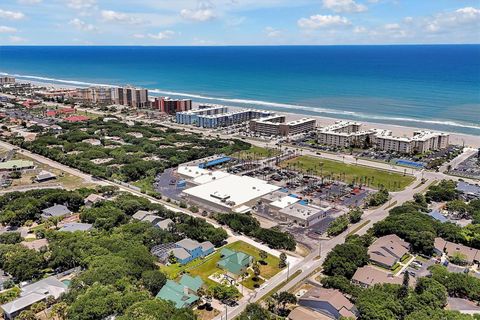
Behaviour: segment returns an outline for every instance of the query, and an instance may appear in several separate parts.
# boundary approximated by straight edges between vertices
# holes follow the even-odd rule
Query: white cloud
[[[356,3],[355,0],[323,0],[323,7],[331,10],[338,13],[345,12],[363,12],[367,10],[368,9],[365,5]]]
[[[401,28],[399,24],[397,23],[389,23],[391,24],[387,24],[383,27],[387,30],[399,30]]]
[[[141,19],[135,17],[128,14],[111,10],[104,10],[100,13],[104,21],[110,22],[114,22],[132,24],[136,24],[141,23]]]
[[[181,9],[180,14],[184,19],[202,22],[212,20],[217,16],[214,10],[213,4],[208,0],[202,0],[197,2],[197,7],[195,10],[187,9]]]
[[[4,10],[0,9],[0,18],[2,18],[14,20],[19,20],[24,18],[26,16],[21,12],[17,12]]]
[[[477,30],[477,33],[480,26],[480,10],[472,7],[464,7],[456,10],[452,12],[447,12],[438,14],[431,19],[427,19],[425,29],[429,32],[435,33],[438,32],[448,32],[460,27],[464,26],[468,26],[473,28]]]
[[[175,32],[170,30],[166,30],[161,32],[160,32],[157,34],[148,34],[148,37],[152,39],[159,40],[163,40],[170,39],[174,34],[175,36]]]
[[[266,33],[267,37],[274,38],[278,37],[282,35],[282,33],[281,31],[269,26],[265,28],[264,32]]]
[[[0,33],[13,33],[17,32],[17,29],[11,27],[5,26],[0,26]]]
[[[97,28],[91,24],[89,24],[77,18],[75,18],[68,23],[73,26],[77,29],[83,31],[89,31],[87,32],[97,31]]]
[[[74,9],[81,10],[88,9],[96,6],[96,0],[68,0],[68,5],[69,7]]]
[[[24,42],[27,40],[23,38],[18,36],[11,36],[8,38],[10,42],[18,43],[20,42]]]
[[[133,37],[139,39],[144,39],[145,37],[145,35],[141,34],[133,34]]]
[[[205,8],[207,9],[199,9],[195,10],[183,9],[180,13],[182,17],[188,20],[192,20],[202,22],[211,20],[215,18],[216,18],[215,12],[211,9],[209,8]]]
[[[306,29],[315,29],[329,27],[343,26],[347,26],[351,24],[349,20],[345,17],[340,16],[336,15],[314,15],[307,18],[303,18],[299,19],[297,23],[299,27]]]

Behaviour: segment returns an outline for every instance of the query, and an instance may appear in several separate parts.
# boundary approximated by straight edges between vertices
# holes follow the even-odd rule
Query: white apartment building
[[[339,121],[333,125],[320,129],[317,137],[320,144],[340,147],[363,146],[368,136],[371,142],[378,150],[389,151],[393,151],[406,154],[411,153],[423,153],[432,150],[438,150],[446,148],[449,144],[449,135],[445,133],[435,132],[425,130],[415,131],[413,137],[402,137],[394,136],[390,130],[371,129],[371,130],[360,131],[361,124],[353,121]]]
[[[325,127],[319,130],[317,136],[319,144],[341,147],[362,146],[367,138],[368,136],[372,139],[375,133],[375,130],[360,131],[361,123],[356,122],[352,121],[338,121],[333,125]]]

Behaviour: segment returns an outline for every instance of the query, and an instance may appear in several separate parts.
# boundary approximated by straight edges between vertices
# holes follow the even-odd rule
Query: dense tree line
[[[13,226],[20,226],[29,220],[34,221],[39,220],[43,209],[45,209],[56,204],[64,204],[73,212],[77,211],[83,204],[83,199],[95,190],[89,189],[80,189],[72,191],[57,189],[41,189],[39,190],[32,190],[24,192],[11,192],[4,195],[0,196],[0,223]]]
[[[374,207],[379,206],[386,203],[389,199],[389,193],[386,188],[381,188],[379,191],[373,194],[368,197],[367,202],[368,206],[372,206]]]
[[[480,302],[480,279],[469,275],[465,273],[454,273],[448,272],[447,268],[443,266],[439,265],[435,265],[429,268],[433,279],[444,285],[449,295],[455,297],[463,298],[475,301]]]
[[[62,123],[63,133],[57,135],[52,132],[47,132],[38,136],[35,141],[27,142],[20,139],[12,139],[11,142],[36,153],[96,176],[108,179],[117,179],[125,181],[134,181],[153,176],[167,168],[176,166],[182,163],[213,155],[217,153],[224,153],[228,154],[248,149],[250,145],[239,140],[228,141],[224,140],[205,138],[199,135],[166,128],[138,123],[131,128],[117,121],[103,122],[101,118],[84,123]],[[96,139],[101,141],[101,145],[95,146],[82,142],[87,139]],[[107,163],[100,165],[93,163],[92,159],[110,159]],[[115,140],[105,139],[106,136],[120,138],[123,142],[119,143]],[[139,133],[143,136],[138,138],[131,133]]]
[[[295,250],[296,242],[291,234],[282,231],[275,227],[268,229],[260,227],[259,221],[252,217],[254,216],[236,213],[218,213],[213,216],[220,224],[227,225],[233,230],[240,233],[257,238],[259,240],[265,243],[272,248],[278,249]]]
[[[410,243],[414,251],[428,255],[432,254],[435,237],[441,237],[447,240],[480,249],[480,226],[475,224],[467,225],[465,228],[452,223],[442,223],[423,213],[426,209],[420,200],[408,202],[401,206],[396,207],[391,210],[389,216],[384,220],[375,224],[372,230],[376,236],[381,236],[391,234],[395,234]]]
[[[329,252],[323,265],[323,273],[330,276],[339,276],[347,278],[345,279],[350,279],[358,268],[367,264],[369,260],[368,252],[368,247],[371,241],[371,240],[368,235],[361,237],[356,236],[348,237],[346,243],[335,246],[333,250]]]

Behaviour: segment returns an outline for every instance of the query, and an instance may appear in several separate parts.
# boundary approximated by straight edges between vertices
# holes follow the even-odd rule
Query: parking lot
[[[480,179],[480,160],[477,156],[476,154],[470,157],[461,163],[453,170],[450,173],[455,175],[472,178],[476,179]]]
[[[173,199],[178,201],[181,200],[181,195],[182,189],[177,187],[177,178],[176,171],[173,167],[169,169],[166,169],[163,173],[158,175],[155,179],[154,186],[155,191],[159,192],[163,196]]]
[[[425,277],[429,275],[430,273],[428,269],[431,266],[435,264],[435,259],[430,259],[425,261],[423,258],[421,262],[419,259],[415,259],[407,268],[406,271],[413,277],[417,277],[415,278],[421,277]]]

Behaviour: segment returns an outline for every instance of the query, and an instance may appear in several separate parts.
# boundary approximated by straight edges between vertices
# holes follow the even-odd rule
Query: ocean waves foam
[[[241,104],[245,104],[249,105],[282,109],[301,110],[319,115],[324,114],[342,116],[348,116],[356,119],[360,119],[368,121],[375,122],[375,120],[389,122],[404,122],[454,127],[480,130],[480,125],[459,122],[447,120],[432,120],[401,117],[397,117],[381,116],[350,111],[332,109],[326,108],[292,104],[280,103],[257,100],[213,97],[196,94],[171,91],[159,89],[149,89],[150,92],[161,95],[170,95],[210,101],[217,101],[225,103]],[[115,86],[117,85],[95,83],[79,81],[59,79],[29,75],[8,74],[0,71],[0,75],[8,76],[13,76],[20,79],[30,79],[45,83],[61,83],[85,87],[92,86]]]

